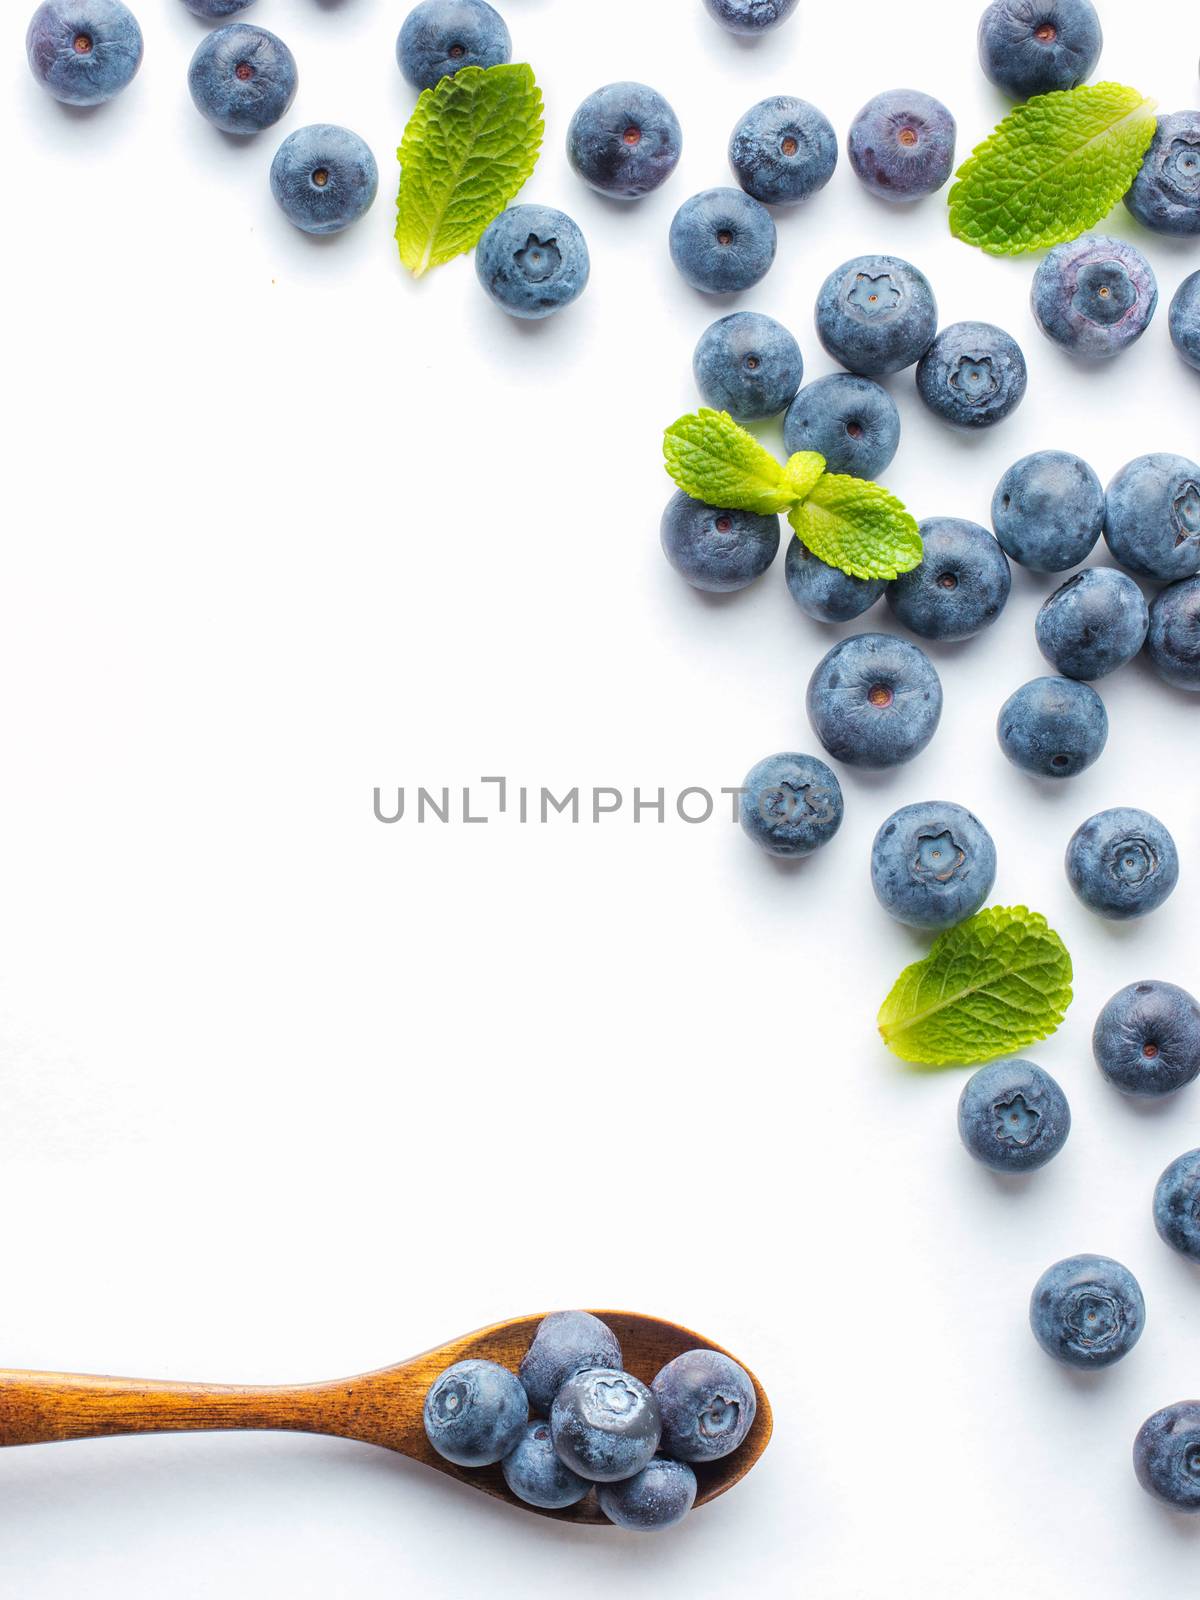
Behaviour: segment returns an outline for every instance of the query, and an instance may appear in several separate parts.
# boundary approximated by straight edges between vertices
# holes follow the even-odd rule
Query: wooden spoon
[[[503,1322],[457,1339],[401,1364],[355,1378],[301,1386],[255,1387],[162,1382],[38,1372],[0,1371],[0,1447],[117,1435],[218,1430],[286,1430],[341,1437],[388,1448],[526,1511],[536,1510],[511,1495],[498,1466],[477,1470],[463,1469],[441,1458],[428,1443],[423,1426],[423,1403],[431,1383],[447,1367],[466,1358],[489,1359],[516,1372],[542,1317],[533,1316]],[[633,1313],[595,1312],[618,1336],[627,1369],[648,1384],[666,1363],[688,1349],[721,1347],[677,1325]],[[747,1439],[730,1457],[695,1467],[699,1486],[697,1508],[724,1493],[746,1475],[765,1449],[772,1433],[772,1411],[761,1385],[750,1374],[757,1397],[757,1414]],[[562,1521],[609,1526],[592,1494],[575,1506],[558,1512],[538,1512]]]

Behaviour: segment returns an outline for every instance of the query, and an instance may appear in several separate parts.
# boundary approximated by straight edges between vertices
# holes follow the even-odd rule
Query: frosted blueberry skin
[[[903,203],[923,198],[944,187],[954,168],[957,129],[955,119],[944,104],[919,90],[899,89],[877,95],[861,109],[850,126],[847,144],[848,157],[857,176],[870,192],[884,200]]]
[[[1058,677],[1040,677],[1020,687],[1005,703],[998,716],[997,733],[1003,753],[1014,765],[1035,776],[1056,779],[1072,778],[1095,764],[1105,749],[1109,734],[1109,719],[1102,699],[1088,684]]]
[[[932,344],[937,331],[938,307],[930,284],[922,272],[903,259],[888,255],[870,255],[849,260],[829,275],[819,293],[816,308],[816,328],[822,345],[833,359],[852,373],[871,378],[897,372],[919,361]]]
[[[793,402],[803,377],[804,365],[799,346],[791,333],[773,318],[757,312],[736,312],[717,321],[705,331],[695,349],[692,369],[704,404],[729,414],[739,422],[763,420],[779,414]]]
[[[369,146],[354,132],[334,125],[318,124],[301,128],[286,138],[275,155],[270,172],[271,191],[287,218],[304,233],[326,236],[342,231],[363,216],[377,198],[378,168]]]
[[[1085,1254],[1059,1261],[1044,1273],[1033,1290],[1030,1307],[1031,1327],[1040,1346],[1053,1358],[1078,1370],[1093,1371],[1107,1368],[1126,1356],[1135,1347],[1144,1329],[1145,1303],[1138,1282],[1129,1270],[1111,1258]]]
[[[1069,353],[1089,361],[1113,358],[1139,339],[1150,324],[1158,304],[1158,285],[1151,265],[1142,252],[1122,239],[1090,235],[1053,248],[1039,265],[1032,281],[1031,304],[1034,316],[1044,334]]]
[[[583,101],[572,118],[567,135],[567,155],[573,170],[595,191],[620,199],[637,199],[660,187],[673,174],[682,153],[682,129],[673,108],[659,92],[639,82],[621,81],[600,88]]]
[[[1174,1093],[1200,1076],[1200,1006],[1191,994],[1169,983],[1147,981],[1128,986],[1116,994],[1101,1011],[1094,1028],[1093,1049],[1097,1065],[1108,1082],[1128,1096],[1160,1097]]]
[[[491,298],[508,314],[523,320],[541,320],[558,312],[578,299],[587,286],[590,274],[590,258],[586,241],[577,224],[563,212],[542,205],[526,204],[509,207],[493,221],[483,235],[476,252],[476,270],[479,281]]]
[[[994,842],[984,825],[966,809],[951,802],[923,802],[902,807],[882,824],[871,847],[871,879],[880,906],[893,918],[911,927],[939,931],[955,926],[976,913],[985,902],[996,880],[997,860]]]
[[[854,620],[875,605],[886,589],[886,580],[865,580],[856,578],[828,565],[815,556],[799,538],[789,540],[785,563],[785,577],[790,594],[806,615],[822,623],[839,623]]]
[[[286,44],[269,30],[238,22],[212,32],[201,41],[189,65],[188,82],[194,105],[212,124],[227,134],[251,136],[278,122],[290,108],[298,88],[298,70],[294,56]]]
[[[915,644],[891,635],[867,633],[851,636],[833,647],[818,665],[809,684],[806,703],[810,720],[825,749],[835,758],[855,767],[885,769],[909,762],[925,749],[938,729],[944,699],[939,676],[926,655]]]
[[[253,4],[255,0],[184,0],[184,3],[193,14],[204,19],[222,19],[238,13]]]
[[[544,1510],[560,1510],[576,1504],[591,1491],[592,1485],[569,1469],[559,1458],[553,1446],[550,1424],[545,1419],[527,1423],[517,1446],[502,1460],[501,1469],[508,1488],[522,1502]]]
[[[1009,468],[999,482],[992,501],[993,528],[1000,544],[1011,559],[1034,572],[1058,573],[1079,565],[1092,552],[1103,531],[1105,515],[1105,493],[1098,477],[1088,464],[1072,453],[1048,449],[1028,455]]]
[[[1110,551],[1119,564],[1140,576],[1171,582],[1200,573],[1200,465],[1188,458],[1170,453],[1155,453],[1134,459],[1117,474],[1107,490],[1105,535]]]
[[[1023,1174],[1042,1168],[1059,1153],[1067,1141],[1071,1127],[1071,1115],[1066,1096],[1054,1078],[1031,1061],[1016,1059],[989,1064],[975,1073],[964,1087],[958,1105],[958,1127],[962,1143],[972,1156],[993,1171],[1008,1174]]]
[[[972,637],[993,624],[1005,608],[1011,589],[1011,573],[1007,558],[995,538],[979,525],[957,518],[931,518],[919,525],[925,553],[919,566],[887,584],[887,601],[898,620],[918,636],[937,641],[959,641]]]
[[[1179,860],[1175,842],[1166,827],[1147,811],[1123,807],[1107,810],[1089,819],[1075,833],[1068,846],[1066,860],[1068,878],[1076,894],[1089,909],[1110,920],[1129,920],[1150,914],[1167,900],[1178,884]]]
[[[528,1399],[516,1375],[492,1362],[481,1360],[464,1360],[445,1370],[428,1390],[424,1405],[424,1426],[429,1443],[441,1457],[467,1469],[497,1464],[515,1448],[525,1429],[528,1416]]]
[[[1169,321],[1171,339],[1181,358],[1192,367],[1200,372],[1200,270],[1191,274],[1180,286],[1171,303]]]
[[[1185,691],[1200,692],[1200,576],[1168,586],[1162,590],[1151,605],[1147,653],[1153,667],[1168,684]]]
[[[656,1456],[645,1469],[630,1479],[601,1487],[598,1497],[602,1511],[613,1524],[628,1531],[639,1532],[662,1531],[679,1523],[693,1507],[698,1487],[694,1471],[685,1462]]]
[[[681,1354],[661,1369],[653,1381],[652,1391],[658,1401],[662,1422],[662,1450],[674,1459],[687,1462],[709,1462],[724,1458],[741,1446],[749,1432],[756,1414],[757,1400],[752,1382],[740,1366],[722,1353],[698,1348]]]
[[[740,187],[754,198],[767,205],[793,205],[808,199],[827,185],[838,163],[838,146],[835,131],[826,116],[807,101],[791,96],[776,96],[761,101],[749,109],[734,127],[729,146],[729,162]]]
[[[964,321],[943,328],[917,366],[917,392],[931,411],[955,427],[972,430],[993,426],[1009,417],[1024,399],[1027,387],[1027,367],[1018,342],[1000,328],[984,322]]]
[[[978,37],[979,58],[984,73],[992,83],[1020,101],[1045,93],[1078,87],[1093,73],[1104,43],[1101,25],[1092,0],[994,0],[981,16]]]
[[[1156,133],[1137,176],[1125,199],[1126,206],[1137,220],[1152,231],[1177,236],[1200,236],[1200,110],[1191,109],[1159,117]]]
[[[659,1404],[649,1389],[631,1374],[615,1369],[589,1369],[567,1380],[554,1400],[550,1414],[555,1452],[571,1471],[592,1482],[613,1483],[632,1477],[647,1466],[658,1449],[661,1427]]]
[[[672,221],[669,239],[670,254],[678,270],[691,287],[706,293],[733,293],[753,287],[766,275],[774,261],[778,242],[774,220],[764,206],[738,188],[722,187],[703,191],[683,203]]]
[[[76,106],[95,106],[109,101],[132,81],[143,58],[143,36],[135,16],[120,0],[47,0],[36,9],[27,29],[26,48],[31,71],[39,83],[59,102]]]
[[[1138,1481],[1147,1492],[1174,1510],[1184,1512],[1200,1512],[1200,1401],[1183,1401],[1164,1408],[1146,1420],[1136,1437],[1133,1449],[1134,1468]]]
[[[518,1372],[535,1414],[548,1418],[554,1398],[566,1380],[587,1368],[622,1368],[622,1355],[618,1339],[601,1320],[584,1311],[553,1312],[542,1320]]]
[[[706,7],[713,18],[730,32],[747,37],[757,36],[787,20],[795,10],[798,0],[705,0]]]
[[[1159,1179],[1154,1195],[1153,1212],[1156,1229],[1165,1243],[1192,1261],[1200,1262],[1200,1148],[1186,1153],[1171,1163]]]
[[[1109,568],[1090,568],[1067,580],[1040,608],[1035,627],[1038,645],[1046,659],[1064,676],[1080,680],[1094,680],[1113,672],[1134,658],[1144,646],[1149,626],[1149,610],[1143,594],[1131,577]]]
[[[485,68],[506,63],[511,59],[511,36],[500,14],[484,0],[423,0],[405,18],[397,39],[396,54],[401,73],[415,89],[425,90],[470,65]]]
[[[757,763],[746,776],[738,806],[742,830],[769,855],[783,859],[796,859],[808,856],[826,844],[838,832],[844,817],[844,802],[840,784],[828,765],[815,758],[799,753],[779,753]]]
[[[708,592],[723,593],[739,590],[756,580],[769,568],[777,553],[780,541],[779,517],[717,508],[678,491],[667,504],[660,527],[660,539],[665,555],[672,566],[691,586]]]
[[[789,408],[784,423],[784,439],[788,452],[815,451],[824,457],[828,471],[875,481],[884,472],[894,458],[899,445],[901,426],[897,406],[885,389],[872,380],[848,373],[837,373],[821,378],[800,391]]]

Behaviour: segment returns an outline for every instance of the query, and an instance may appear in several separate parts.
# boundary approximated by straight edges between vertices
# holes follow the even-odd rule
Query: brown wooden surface
[[[459,1468],[439,1457],[428,1444],[421,1419],[425,1394],[436,1376],[452,1363],[471,1357],[491,1360],[516,1371],[542,1318],[536,1316],[504,1322],[462,1337],[404,1363],[355,1378],[295,1387],[254,1387],[160,1382],[51,1373],[0,1371],[0,1447],[129,1434],[219,1430],[284,1430],[336,1436],[391,1449],[525,1510],[533,1510],[510,1495],[498,1466],[476,1471]],[[627,1369],[648,1384],[669,1360],[688,1349],[721,1347],[679,1326],[629,1313],[597,1311],[620,1340]],[[761,1385],[754,1379],[759,1408],[750,1435],[738,1451],[723,1461],[697,1465],[698,1507],[724,1493],[748,1472],[767,1445],[772,1431],[771,1408]],[[608,1525],[592,1496],[563,1512],[540,1513],[562,1521]]]

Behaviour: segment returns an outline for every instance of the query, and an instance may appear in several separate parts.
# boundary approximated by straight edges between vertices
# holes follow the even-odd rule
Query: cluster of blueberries
[[[755,1418],[757,1402],[754,1386],[746,1372],[726,1355],[706,1348],[684,1352],[662,1368],[649,1386],[622,1368],[621,1346],[609,1327],[590,1313],[568,1310],[544,1318],[516,1375],[494,1362],[474,1359],[458,1362],[440,1374],[427,1392],[423,1422],[431,1446],[446,1460],[472,1470],[499,1463],[507,1486],[518,1499],[541,1510],[562,1510],[577,1504],[595,1489],[602,1513],[617,1526],[634,1531],[656,1531],[678,1524],[692,1508],[697,1492],[696,1464],[721,1460],[743,1445]]]

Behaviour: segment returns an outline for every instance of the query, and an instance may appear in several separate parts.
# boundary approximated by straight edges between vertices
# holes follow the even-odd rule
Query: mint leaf
[[[890,1050],[906,1061],[931,1066],[972,1065],[1010,1054],[1052,1034],[1059,1027],[1072,1000],[1072,962],[1064,945],[1042,915],[1019,908],[989,908],[938,937],[926,959],[904,970],[879,1012],[879,1029]]]
[[[801,502],[809,496],[826,471],[825,458],[816,452],[797,452],[790,457],[784,468],[785,479],[797,502]]]
[[[787,510],[797,499],[779,462],[727,414],[704,408],[698,413],[682,417],[665,432],[664,455],[668,472],[679,487],[688,495],[724,509],[770,514]]]
[[[826,472],[815,485],[806,499],[789,513],[789,520],[798,537],[818,559],[857,578],[890,580],[918,566],[924,551],[916,522],[898,499],[876,483]]]
[[[1104,218],[1130,188],[1155,133],[1154,103],[1133,89],[1113,82],[1040,95],[1016,107],[960,168],[949,198],[951,232],[959,239],[997,255],[1015,255],[1052,246],[1076,238]]]
[[[541,91],[528,64],[506,64],[489,68],[467,67],[421,94],[397,152],[401,167],[396,235],[402,261],[417,277],[473,248],[490,223],[502,212],[532,174],[540,152],[544,128]]]

